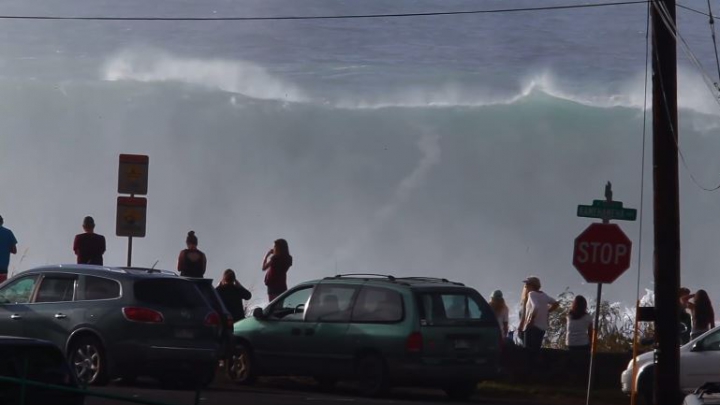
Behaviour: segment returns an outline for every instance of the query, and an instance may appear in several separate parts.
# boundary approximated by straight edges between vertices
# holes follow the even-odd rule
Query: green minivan
[[[252,384],[258,376],[311,376],[328,389],[339,380],[356,380],[361,393],[370,396],[382,395],[392,386],[432,386],[444,389],[449,396],[459,399],[471,397],[480,381],[498,376],[501,345],[501,334],[496,318],[487,302],[475,289],[444,279],[420,277],[398,277],[367,274],[340,275],[303,283],[287,291],[263,309],[257,307],[252,316],[234,325],[235,349],[226,366],[229,378],[240,384]]]

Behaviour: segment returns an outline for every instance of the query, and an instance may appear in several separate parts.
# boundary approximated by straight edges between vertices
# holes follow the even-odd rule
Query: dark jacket
[[[238,283],[236,284],[227,284],[218,286],[216,289],[225,306],[232,316],[234,321],[237,321],[245,318],[245,310],[243,300],[249,300],[252,296],[251,292]]]

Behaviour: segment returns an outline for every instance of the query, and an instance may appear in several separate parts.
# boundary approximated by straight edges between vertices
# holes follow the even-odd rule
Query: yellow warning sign
[[[137,237],[144,237],[146,233],[146,221],[147,199],[141,197],[137,198],[131,197],[118,197],[117,202],[117,209],[116,232],[116,236]]]
[[[118,193],[123,194],[146,195],[148,188],[148,175],[149,157],[146,155],[135,155],[121,154],[119,160]]]

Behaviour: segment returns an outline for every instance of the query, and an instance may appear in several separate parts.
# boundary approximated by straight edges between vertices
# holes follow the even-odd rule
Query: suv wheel
[[[364,355],[359,359],[356,366],[356,374],[359,384],[359,389],[362,395],[370,397],[377,397],[385,394],[389,389],[389,384],[386,366],[382,358],[378,355]]]
[[[469,398],[476,392],[477,386],[477,382],[469,382],[461,382],[455,383],[444,388],[444,390],[449,397],[454,400],[465,400]]]
[[[238,344],[227,361],[226,362],[226,373],[229,379],[238,384],[243,385],[249,385],[253,384],[257,377],[256,374],[254,361],[252,353],[246,345]]]
[[[69,352],[69,358],[72,365],[80,382],[85,385],[105,385],[108,381],[107,360],[104,349],[98,339],[90,336],[82,337],[72,343]]]

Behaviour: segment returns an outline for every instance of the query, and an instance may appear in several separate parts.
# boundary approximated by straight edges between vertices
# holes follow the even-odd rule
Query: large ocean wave
[[[312,93],[253,62],[238,60],[212,60],[197,58],[180,57],[164,51],[151,48],[130,48],[119,52],[108,60],[101,70],[101,78],[112,81],[167,82],[183,83],[227,92],[254,99],[324,104],[343,109],[365,109],[438,107],[442,108],[463,107],[476,107],[517,104],[539,95],[546,95],[555,99],[564,100],[587,106],[602,108],[624,107],[641,110],[645,104],[649,108],[651,93],[648,85],[647,101],[645,97],[644,74],[639,74],[612,88],[595,82],[591,75],[585,83],[568,83],[558,79],[551,71],[530,74],[519,82],[516,90],[499,91],[486,89],[481,85],[470,87],[451,82],[430,87],[389,88],[381,94],[370,96],[341,94],[335,97],[313,97]],[[706,115],[720,117],[720,106],[712,90],[708,89],[701,77],[692,71],[681,67],[679,71],[678,98],[679,108]]]
[[[236,268],[248,285],[261,286],[261,273],[255,269],[269,242],[282,235],[290,240],[297,259],[290,283],[340,272],[389,272],[398,275],[446,275],[474,286],[485,293],[497,288],[513,293],[522,279],[532,272],[547,281],[546,290],[555,294],[567,287],[590,296],[595,290],[581,281],[569,259],[573,239],[588,222],[575,217],[576,205],[601,197],[604,182],[613,180],[616,196],[628,206],[638,208],[642,138],[642,75],[629,81],[621,90],[568,84],[547,73],[520,80],[518,91],[500,95],[448,87],[447,93],[390,88],[385,96],[370,99],[340,91],[331,99],[315,96],[313,91],[251,62],[180,58],[162,52],[123,52],[109,59],[101,71],[102,81],[57,83],[0,81],[0,130],[3,134],[0,158],[9,172],[26,173],[25,181],[1,185],[14,191],[0,196],[6,222],[17,227],[22,243],[32,248],[21,267],[72,260],[72,253],[59,235],[72,235],[83,215],[94,215],[104,233],[113,234],[117,153],[143,153],[151,155],[148,236],[137,243],[135,263],[170,268],[189,228],[197,231],[212,267],[208,275],[216,277],[226,268]],[[685,157],[700,181],[712,183],[720,172],[716,154],[720,147],[717,112],[681,75],[681,133]],[[686,186],[683,190],[684,259],[698,283],[711,277],[712,271],[702,265],[720,257],[713,244],[720,223],[714,200]],[[607,289],[608,299],[634,303],[634,267],[625,278]],[[124,262],[124,240],[109,237],[108,263]],[[646,228],[642,283],[650,286],[651,240]],[[632,239],[638,235],[638,223],[622,224]],[[71,204],[48,203],[48,199],[72,200]],[[651,199],[645,198],[645,212],[650,213]]]

